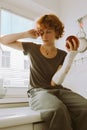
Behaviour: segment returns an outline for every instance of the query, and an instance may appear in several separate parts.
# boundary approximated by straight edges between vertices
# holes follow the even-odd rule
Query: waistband
[[[36,92],[43,90],[46,90],[43,88],[32,88],[28,90],[27,93],[28,97],[30,97],[30,95]]]

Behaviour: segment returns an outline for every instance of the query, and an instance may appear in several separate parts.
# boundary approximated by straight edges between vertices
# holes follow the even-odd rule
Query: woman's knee
[[[31,97],[30,100],[31,107],[36,108],[37,111],[37,109],[41,110],[44,109],[42,110],[47,109],[55,109],[56,111],[57,108],[62,106],[62,103],[56,96],[46,92],[47,91],[39,91],[41,92],[37,92],[36,94],[33,94],[35,95]]]
[[[55,107],[55,111],[56,111],[61,114],[68,112],[68,110],[64,103],[62,101],[58,101],[60,102],[58,103],[56,109]]]

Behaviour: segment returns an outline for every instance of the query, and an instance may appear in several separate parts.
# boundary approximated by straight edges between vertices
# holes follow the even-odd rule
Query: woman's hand
[[[52,87],[56,86],[56,84],[52,79],[51,82],[51,86],[54,86]]]
[[[77,51],[79,47],[79,42],[77,45],[77,41],[76,43],[75,39],[72,39],[72,41],[67,40],[66,43],[68,44],[69,48],[66,46],[66,49],[69,51]]]
[[[51,82],[51,86],[54,86],[52,87],[56,86],[56,84],[52,79]],[[59,65],[57,71],[59,71],[61,69],[62,65]]]
[[[39,37],[39,34],[37,30],[33,29],[30,30],[26,32],[28,33],[28,34],[30,38],[31,38],[35,39]]]

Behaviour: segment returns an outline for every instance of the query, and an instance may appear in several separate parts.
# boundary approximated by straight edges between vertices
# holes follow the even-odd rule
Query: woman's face
[[[55,43],[55,35],[56,35],[54,30],[53,29],[45,28],[41,28],[38,30],[42,40],[44,44],[50,45]]]

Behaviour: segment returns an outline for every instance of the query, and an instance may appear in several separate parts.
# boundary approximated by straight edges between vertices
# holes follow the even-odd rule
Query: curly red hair
[[[36,23],[37,27],[39,24],[39,27],[50,28],[50,29],[54,29],[54,30],[56,34],[55,38],[58,39],[62,37],[64,32],[64,26],[60,19],[55,15],[53,14],[48,14],[44,15],[37,20]]]

